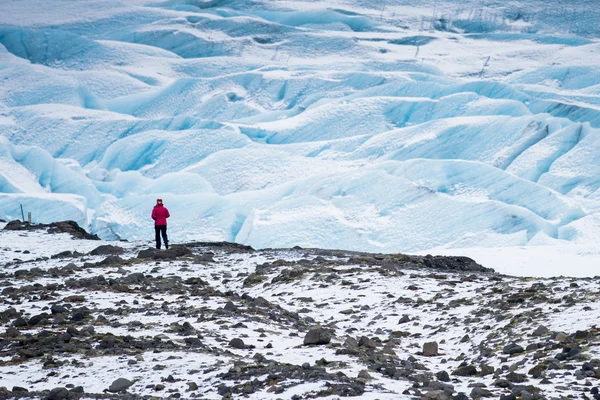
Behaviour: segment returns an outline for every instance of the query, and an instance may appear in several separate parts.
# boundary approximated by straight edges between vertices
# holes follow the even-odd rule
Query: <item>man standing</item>
[[[161,248],[161,233],[166,249],[170,248],[168,245],[167,230],[167,218],[171,217],[167,208],[163,206],[163,201],[158,197],[156,206],[154,206],[152,213],[152,218],[155,222],[155,230],[156,248],[159,249]]]

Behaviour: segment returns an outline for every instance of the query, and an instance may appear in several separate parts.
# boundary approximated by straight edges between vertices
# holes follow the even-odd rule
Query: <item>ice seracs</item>
[[[38,223],[72,219],[107,239],[139,239],[148,236],[144,218],[154,198],[162,197],[174,207],[173,240],[211,239],[243,242],[257,247],[308,246],[384,251],[575,244],[592,247],[599,237],[600,133],[597,11],[587,4],[565,13],[538,1],[508,3],[491,9],[469,0],[460,11],[446,0],[420,6],[379,2],[248,2],[113,1],[67,7],[57,0],[38,5],[28,1],[0,4],[0,219],[19,218],[21,203]]]

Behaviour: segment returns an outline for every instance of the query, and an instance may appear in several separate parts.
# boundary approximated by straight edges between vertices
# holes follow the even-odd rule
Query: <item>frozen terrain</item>
[[[596,325],[600,315],[599,278],[522,278],[494,273],[465,258],[423,257],[298,248],[254,251],[251,247],[224,243],[195,242],[158,252],[148,248],[148,242],[110,242],[76,239],[65,233],[47,233],[57,228],[31,229],[17,225],[20,230],[0,230],[0,304],[0,397],[5,398],[67,399],[88,398],[141,399],[143,395],[164,398],[243,399],[430,399],[501,398],[540,399],[598,398],[600,372],[600,331]]]
[[[172,212],[171,233],[173,241],[220,240],[248,244],[258,248],[301,246],[383,252],[431,250],[460,254],[462,249],[505,248],[566,249],[564,254],[578,254],[589,264],[597,260],[600,229],[600,12],[595,1],[449,1],[365,0],[308,1],[256,0],[110,0],[68,1],[7,0],[0,2],[0,219],[20,219],[20,204],[36,223],[72,219],[105,239],[147,239],[151,233],[150,209],[158,196]]]

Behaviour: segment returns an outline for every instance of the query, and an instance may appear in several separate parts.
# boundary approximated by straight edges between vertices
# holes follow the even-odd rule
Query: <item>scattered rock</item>
[[[310,329],[304,338],[303,345],[322,345],[330,343],[332,338],[332,334],[331,330],[320,327],[315,327],[317,328]]]
[[[238,349],[245,349],[246,347],[242,339],[238,338],[235,338],[230,340],[229,345],[230,347]]]
[[[438,350],[438,343],[434,341],[435,342],[428,342],[424,343],[422,352],[424,357],[425,356],[437,356],[439,355]]]
[[[106,255],[120,255],[124,253],[124,249],[122,247],[110,245],[102,245],[92,250],[89,254],[93,256]]]
[[[475,366],[471,365],[466,365],[462,366],[459,366],[453,373],[453,375],[458,376],[473,376],[477,375],[477,370]]]
[[[490,391],[484,388],[480,387],[477,387],[473,388],[469,396],[473,399],[486,398],[490,397],[494,397],[494,394]]]
[[[130,387],[134,384],[130,381],[128,379],[122,378],[118,378],[112,383],[108,389],[109,392],[114,393],[124,392]]]
[[[48,400],[64,400],[69,399],[70,395],[70,393],[68,389],[63,387],[58,387],[53,389],[49,392],[49,393],[46,398]]]
[[[440,381],[444,382],[448,382],[450,381],[450,377],[447,371],[440,371],[435,374],[437,379]]]
[[[535,329],[532,333],[532,336],[542,336],[546,335],[550,333],[549,329],[544,326],[540,325],[539,327]]]
[[[503,353],[506,354],[511,355],[523,353],[525,351],[523,347],[515,343],[510,343],[510,344],[504,347],[503,348]]]

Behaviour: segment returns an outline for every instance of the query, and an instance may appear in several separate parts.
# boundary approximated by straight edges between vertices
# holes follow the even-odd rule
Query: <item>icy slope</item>
[[[21,203],[39,223],[72,218],[107,239],[147,239],[151,225],[148,215],[155,198],[162,197],[172,213],[172,240],[208,239],[236,241],[260,247],[309,246],[392,252],[447,248],[546,245],[594,245],[600,237],[600,86],[598,12],[593,2],[580,0],[567,9],[559,2],[527,2],[431,1],[415,6],[410,1],[209,1],[95,0],[83,3],[26,1],[0,3],[0,219],[19,218]]]

